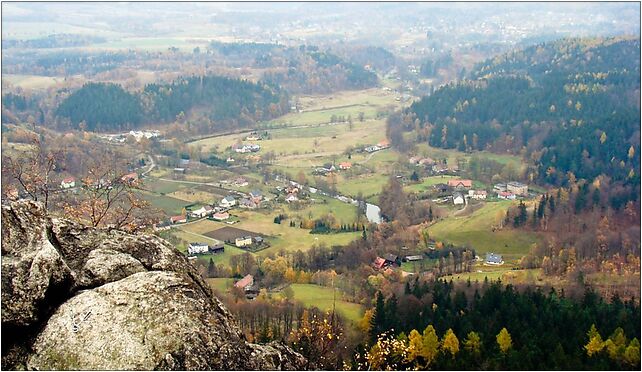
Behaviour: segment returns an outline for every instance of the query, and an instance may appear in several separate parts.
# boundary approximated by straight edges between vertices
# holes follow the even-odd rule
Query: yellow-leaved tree
[[[472,331],[470,331],[463,343],[464,347],[465,350],[471,354],[476,355],[480,354],[481,348],[481,341],[480,337],[476,332]]]
[[[505,327],[504,328],[503,327],[497,336],[496,335],[496,340],[501,352],[505,355],[512,346],[512,339],[509,333]]]
[[[594,323],[591,327],[587,334],[589,338],[589,341],[584,347],[589,357],[600,352],[604,347],[604,343],[601,336],[597,330]]]
[[[448,329],[442,340],[441,346],[444,353],[449,352],[453,359],[459,350],[459,341],[452,329]]]
[[[422,355],[424,358],[426,368],[429,367],[436,357],[438,353],[439,345],[439,340],[435,330],[432,325],[428,325],[423,332],[422,342],[423,341]]]

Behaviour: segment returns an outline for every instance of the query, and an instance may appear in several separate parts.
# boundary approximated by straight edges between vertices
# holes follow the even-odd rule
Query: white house
[[[210,206],[204,206],[190,213],[197,218],[202,218],[212,214],[215,210]]]
[[[188,253],[191,255],[200,254],[204,254],[209,252],[209,245],[206,243],[200,243],[194,242],[196,243],[189,243],[188,248]]]
[[[516,199],[516,195],[510,192],[506,191],[502,192],[499,192],[498,194],[498,198],[508,200],[514,200]]]
[[[64,189],[71,188],[75,187],[75,179],[72,177],[68,177],[63,179],[60,185],[61,188]]]
[[[238,247],[242,247],[247,246],[252,244],[252,238],[249,236],[244,236],[246,237],[236,238],[235,241],[235,245]]]
[[[287,195],[285,199],[288,202],[294,202],[299,200],[295,193],[291,193]]]
[[[507,191],[511,192],[516,195],[523,196],[527,196],[528,194],[528,185],[518,182],[514,181],[512,182],[508,182],[507,185]]]
[[[220,207],[229,208],[235,205],[236,205],[236,200],[233,196],[229,195],[228,195],[219,202]]]
[[[469,190],[468,192],[468,196],[476,200],[482,200],[487,198],[487,192],[484,190]]]
[[[453,196],[453,201],[454,205],[461,205],[465,204],[465,200],[464,196],[460,193],[454,193]]]

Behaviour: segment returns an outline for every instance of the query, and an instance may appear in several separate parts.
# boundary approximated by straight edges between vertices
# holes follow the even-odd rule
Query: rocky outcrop
[[[300,369],[305,361],[300,355],[280,344],[258,345],[247,343],[232,317],[184,256],[165,241],[155,236],[140,236],[85,227],[63,219],[47,218],[40,204],[21,200],[2,207],[2,369],[147,369],[215,370]]]

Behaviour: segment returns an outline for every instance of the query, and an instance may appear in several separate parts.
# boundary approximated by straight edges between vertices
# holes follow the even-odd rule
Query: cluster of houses
[[[363,149],[366,152],[371,153],[389,148],[391,146],[390,145],[389,141],[385,140],[384,140],[374,145],[368,146]]]
[[[209,245],[206,243],[192,242],[188,244],[188,255],[192,256],[196,255],[214,253],[212,254],[220,253],[224,253],[224,244],[218,243],[213,245]]]
[[[313,174],[316,175],[321,175],[326,176],[329,174],[338,170],[348,170],[352,168],[352,163],[350,162],[341,162],[337,165],[336,165],[332,163],[327,163],[320,167],[318,167],[313,170]]]
[[[439,183],[432,186],[439,193],[445,193],[452,190],[452,201],[454,205],[466,205],[467,199],[480,200],[486,200],[489,193],[485,190],[472,188],[472,181],[467,179],[450,179],[447,184]],[[496,184],[493,189],[499,199],[513,200],[518,196],[528,196],[528,185],[513,181],[506,184]],[[449,200],[451,198],[445,198],[441,199],[436,199],[433,201],[442,202]]]
[[[497,193],[497,197],[501,199],[510,200],[514,200],[518,196],[528,196],[528,185],[516,181],[512,181],[507,183],[499,183],[494,185],[493,191]]]
[[[232,146],[232,150],[238,153],[245,153],[258,152],[260,149],[260,145],[256,144],[235,144],[233,145]]]
[[[125,142],[129,136],[133,137],[138,143],[144,138],[149,139],[153,138],[157,138],[161,136],[161,134],[158,130],[154,130],[136,131],[133,130],[127,133],[115,134],[106,134],[99,137],[110,142],[121,143]]]

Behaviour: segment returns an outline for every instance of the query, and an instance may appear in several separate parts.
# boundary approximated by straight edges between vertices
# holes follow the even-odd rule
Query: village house
[[[234,180],[234,185],[238,187],[242,187],[250,185],[246,178],[242,177],[239,177]]]
[[[207,205],[196,210],[191,212],[192,217],[201,218],[211,215],[214,211],[214,210],[211,206]]]
[[[186,173],[186,169],[184,168],[177,167],[173,169],[174,174],[177,175],[181,175]]]
[[[427,158],[420,159],[418,163],[419,163],[419,165],[429,166],[433,166],[435,163],[435,161],[431,158],[427,157]]]
[[[65,177],[61,182],[60,187],[63,189],[71,188],[75,187],[75,179],[72,177]]]
[[[287,195],[285,199],[287,203],[294,202],[295,202],[299,200],[299,199],[295,193],[291,193]]]
[[[449,170],[447,166],[443,164],[434,164],[432,167],[432,171],[435,173],[444,173],[448,171]]]
[[[236,205],[236,200],[233,195],[228,195],[219,202],[219,206],[223,207],[224,208],[229,208],[235,205]]]
[[[243,198],[239,200],[239,205],[241,208],[256,209],[258,206],[257,202],[256,204],[252,199],[245,198]]]
[[[339,168],[342,170],[347,170],[351,168],[352,167],[352,163],[348,162],[342,162],[340,163],[339,164]]]
[[[247,141],[256,141],[261,139],[257,132],[252,132],[244,139]]]
[[[372,266],[376,269],[382,269],[388,266],[387,263],[387,262],[384,258],[378,257],[377,257],[372,264]]]
[[[456,205],[461,205],[465,204],[465,200],[464,196],[460,193],[459,192],[455,192],[452,197],[453,199],[453,204]]]
[[[522,183],[514,181],[507,183],[507,191],[511,192],[516,195],[523,196],[527,196],[528,194],[528,186]]]
[[[165,220],[167,221],[163,221],[154,225],[153,226],[154,231],[160,231],[169,230],[171,227],[172,222]]]
[[[229,213],[225,212],[216,212],[218,213],[214,213],[211,218],[217,221],[221,221],[229,219],[230,216]]]
[[[443,183],[438,183],[434,185],[433,186],[433,187],[436,191],[440,193],[444,193],[448,191],[448,185]]]
[[[484,190],[469,190],[468,192],[468,196],[473,199],[478,200],[483,200],[487,198],[487,192]]]
[[[409,164],[418,164],[421,159],[421,158],[417,156],[413,156],[408,159]]]
[[[387,253],[384,258],[386,262],[387,265],[390,266],[396,265],[399,266],[401,262],[400,261],[398,256],[390,253]]]
[[[246,291],[252,290],[251,289],[254,284],[254,279],[252,275],[249,274],[244,277],[235,283],[234,285],[236,288],[240,288]]]
[[[493,188],[493,192],[500,193],[500,192],[504,192],[508,191],[507,189],[507,185],[504,183],[497,183],[499,184],[495,184]]]
[[[250,236],[246,236],[244,237],[240,237],[235,239],[235,245],[240,248],[241,247],[243,247],[248,246],[252,244],[252,239]]]
[[[260,190],[252,190],[250,193],[250,198],[253,202],[257,204],[260,203],[263,198],[263,196]]]
[[[186,223],[187,221],[187,217],[185,216],[180,215],[178,216],[174,216],[170,217],[170,220],[172,224],[182,223]]]
[[[195,242],[193,243],[189,243],[188,246],[188,254],[192,255],[201,254],[205,254],[209,252],[209,247],[207,243],[199,243]]]
[[[381,150],[381,148],[380,147],[376,145],[371,145],[373,146],[368,146],[364,148],[364,152],[365,151],[369,153],[375,152]]]
[[[378,148],[381,149],[386,149],[390,147],[390,142],[387,140],[381,140],[376,146],[380,147]]]
[[[138,174],[134,172],[132,172],[121,177],[121,181],[122,181],[125,183],[132,183],[138,180]]]
[[[486,264],[493,265],[502,265],[504,262],[501,255],[496,254],[491,252],[490,252],[486,254]]]
[[[507,191],[502,191],[504,192],[499,192],[497,196],[498,196],[498,198],[506,200],[514,200],[516,199],[516,195],[512,193]]]
[[[472,181],[467,179],[450,179],[452,180],[448,180],[448,186],[454,188],[458,190],[469,189],[472,187]]]

